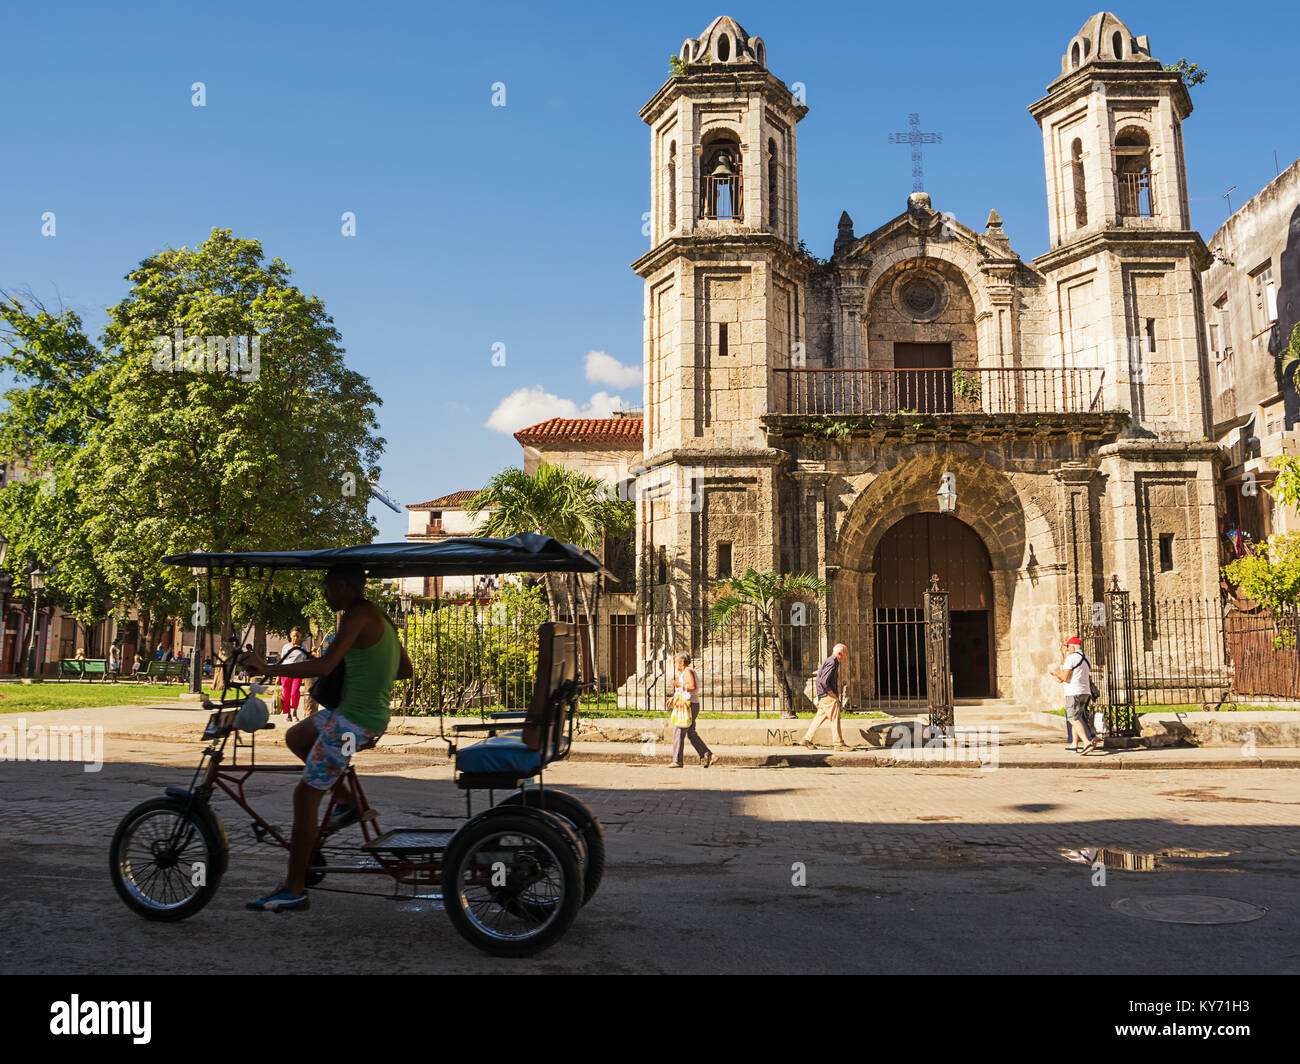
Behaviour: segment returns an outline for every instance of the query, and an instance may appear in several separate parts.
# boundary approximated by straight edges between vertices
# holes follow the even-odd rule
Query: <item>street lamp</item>
[[[957,493],[955,489],[955,476],[946,470],[942,475],[939,489],[937,493],[938,507],[940,513],[951,514],[956,510],[957,502]]]
[[[46,574],[39,562],[34,560],[30,565],[28,570],[29,582],[33,592],[33,601],[30,632],[25,674],[26,678],[35,678],[36,632],[38,624],[39,610],[39,595],[45,584]]]

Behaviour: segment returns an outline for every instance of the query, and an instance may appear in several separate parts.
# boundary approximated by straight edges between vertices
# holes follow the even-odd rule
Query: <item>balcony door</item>
[[[894,369],[912,371],[897,374],[897,410],[913,410],[925,413],[949,413],[953,411],[952,352],[951,343],[930,343],[896,342],[894,346]]]

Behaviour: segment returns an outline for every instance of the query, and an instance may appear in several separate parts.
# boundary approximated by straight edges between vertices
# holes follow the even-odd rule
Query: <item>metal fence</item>
[[[598,682],[598,692],[585,698],[587,705],[609,710],[663,711],[675,684],[674,656],[681,651],[691,655],[706,710],[756,715],[777,711],[787,701],[797,712],[811,710],[812,678],[835,642],[845,642],[853,651],[838,671],[842,701],[850,708],[887,708],[906,712],[925,708],[927,659],[924,616],[921,610],[879,609],[873,618],[857,611],[828,612],[811,604],[787,605],[770,625],[753,608],[738,609],[721,629],[711,630],[706,613],[690,612],[639,625],[634,615],[603,617],[593,631],[585,616],[579,619],[582,675]],[[544,609],[502,608],[500,603],[449,603],[394,618],[414,664],[414,677],[397,685],[403,711],[417,715],[475,713],[524,708],[531,696],[537,657],[537,627],[547,619]],[[789,688],[783,692],[776,663],[779,656]]]
[[[739,608],[721,630],[711,631],[705,613],[691,612],[642,621],[632,614],[603,617],[594,630],[580,618],[583,677],[598,680],[599,691],[584,700],[592,708],[662,712],[675,681],[674,654],[688,652],[696,669],[705,710],[755,715],[777,711],[785,700],[775,663],[779,649],[794,710],[810,712],[813,676],[835,642],[845,642],[851,652],[839,671],[841,698],[846,708],[922,714],[928,708],[927,676],[935,644],[921,608],[829,609],[818,604],[785,604],[772,625],[751,608]],[[1080,634],[1114,732],[1134,734],[1139,713],[1156,706],[1210,707],[1241,695],[1300,698],[1300,620],[1294,610],[1279,619],[1263,611],[1243,611],[1215,600],[1161,600],[1142,604],[1114,587],[1097,608],[1080,608],[1060,620],[1062,631]],[[416,669],[413,679],[398,685],[402,703],[408,713],[475,713],[527,707],[537,661],[537,627],[547,619],[544,607],[532,602],[505,607],[497,601],[447,604],[395,619]],[[957,698],[995,697],[998,673],[1007,676],[1009,663],[998,664],[995,640],[971,639],[968,615],[966,636],[948,638],[951,689]]]
[[[1258,607],[1241,608],[1231,603],[1224,619],[1226,650],[1234,666],[1233,693],[1242,697],[1270,697],[1292,700],[1300,698],[1300,616],[1294,608],[1276,614]]]

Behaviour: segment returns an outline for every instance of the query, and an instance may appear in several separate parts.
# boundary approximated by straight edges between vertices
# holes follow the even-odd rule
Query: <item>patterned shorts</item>
[[[344,750],[345,735],[352,735],[351,753],[373,744],[381,735],[354,724],[333,710],[322,708],[310,718],[317,728],[318,737],[307,757],[302,778],[309,786],[322,791],[331,788],[340,778],[350,759],[350,754]]]

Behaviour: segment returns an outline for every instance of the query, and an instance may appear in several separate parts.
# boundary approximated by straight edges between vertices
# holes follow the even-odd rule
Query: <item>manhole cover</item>
[[[1266,908],[1231,899],[1211,896],[1180,896],[1122,898],[1113,903],[1113,908],[1127,915],[1142,919],[1171,923],[1199,925],[1209,925],[1239,923],[1257,920],[1266,914]]]

